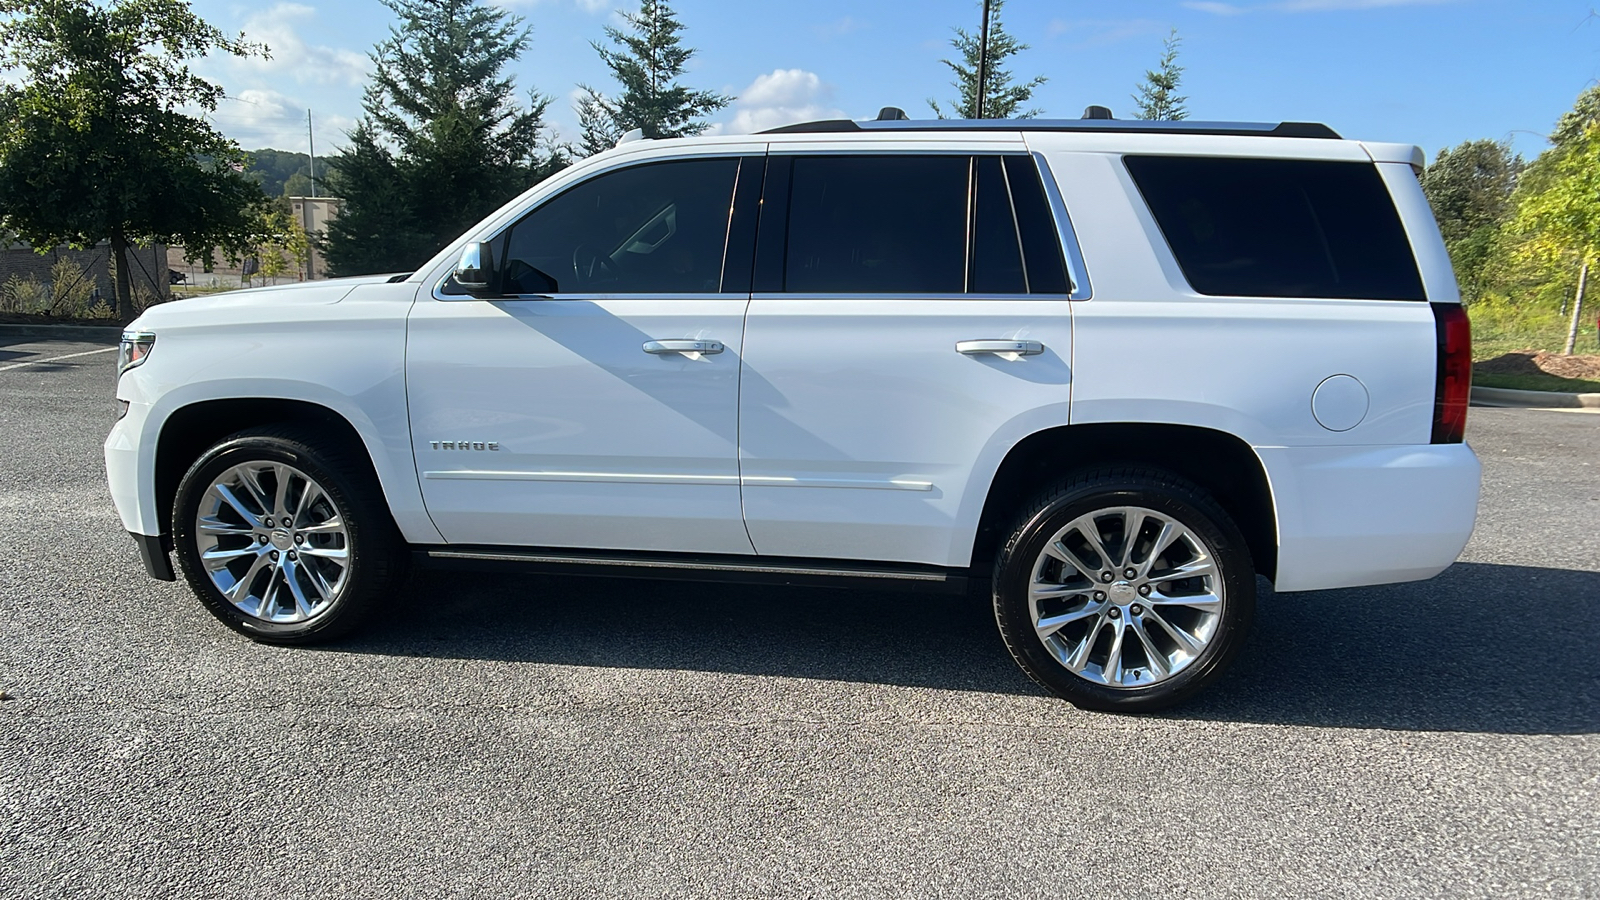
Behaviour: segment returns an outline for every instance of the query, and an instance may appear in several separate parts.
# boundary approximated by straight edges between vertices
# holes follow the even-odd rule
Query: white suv
[[[1084,707],[1145,711],[1177,702],[1217,677],[1245,639],[1259,574],[1285,592],[1428,579],[1454,561],[1473,528],[1481,469],[1463,440],[1470,364],[1468,328],[1445,249],[1416,177],[1416,147],[1342,140],[1323,125],[1042,121],[916,122],[817,122],[756,135],[628,142],[535,186],[411,274],[320,282],[188,300],[150,309],[125,334],[117,393],[121,415],[105,446],[111,493],[152,577],[174,580],[170,551],[201,601],[225,624],[260,641],[295,644],[336,637],[385,607],[410,563],[646,576],[987,590],[1009,651],[1040,685]]]

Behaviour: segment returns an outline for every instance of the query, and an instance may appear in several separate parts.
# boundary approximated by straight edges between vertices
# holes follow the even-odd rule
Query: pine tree
[[[1164,42],[1162,55],[1155,71],[1146,70],[1144,83],[1138,86],[1138,93],[1133,96],[1137,107],[1136,118],[1143,120],[1179,121],[1187,118],[1189,113],[1184,104],[1188,98],[1176,94],[1185,68],[1176,64],[1181,43],[1181,39],[1174,27]]]
[[[582,156],[587,157],[614,147],[621,136],[611,112],[607,109],[602,95],[587,86],[580,85],[581,89],[587,92],[587,96],[580,100],[576,108],[580,133],[576,151]]]
[[[1047,82],[1047,77],[1037,76],[1024,83],[1013,84],[1013,72],[1001,67],[1004,60],[1030,47],[1019,42],[1005,31],[1000,17],[1005,0],[992,0],[989,17],[987,57],[984,62],[986,88],[983,109],[983,118],[1032,118],[1042,112],[1038,109],[1017,110],[1031,99],[1034,90]],[[958,90],[958,98],[952,105],[950,118],[978,118],[977,106],[979,65],[983,52],[981,46],[981,27],[978,34],[971,34],[958,26],[950,43],[960,54],[961,62],[940,60],[955,73],[956,79],[950,84]],[[947,118],[946,113],[935,100],[929,99],[929,104],[939,118]]]
[[[360,121],[350,135],[350,143],[338,157],[339,165],[331,180],[332,191],[346,200],[339,215],[328,221],[325,252],[329,270],[340,275],[407,271],[422,262],[416,256],[432,235],[420,232],[408,195],[408,187],[392,152],[380,144],[370,121]]]
[[[582,150],[587,154],[611,147],[619,135],[638,128],[647,138],[668,138],[698,135],[710,126],[701,117],[724,107],[735,98],[708,91],[693,91],[676,81],[696,51],[681,45],[679,33],[684,27],[665,0],[642,0],[637,13],[622,13],[629,27],[628,33],[607,25],[605,33],[617,49],[608,49],[597,42],[592,45],[622,88],[618,94],[609,97],[586,87],[587,96],[579,105]]]
[[[340,217],[330,224],[327,253],[331,268],[340,275],[413,269],[497,207],[568,163],[565,151],[554,146],[543,120],[550,98],[530,92],[525,106],[516,101],[514,79],[503,72],[529,46],[531,31],[515,16],[475,0],[382,0],[400,19],[372,54],[376,70],[364,96],[364,119],[351,134],[351,143],[334,162],[338,172],[332,188],[347,200]]]

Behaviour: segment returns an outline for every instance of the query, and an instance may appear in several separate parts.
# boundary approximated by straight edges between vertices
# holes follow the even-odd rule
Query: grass
[[[1533,349],[1560,354],[1564,348],[1570,319],[1555,310],[1530,310],[1501,302],[1483,301],[1469,306],[1469,316],[1472,324],[1474,360],[1490,359],[1511,351]],[[1600,302],[1586,302],[1574,354],[1600,354],[1600,337],[1596,336],[1595,315],[1600,314]]]
[[[1474,372],[1472,379],[1473,386],[1527,390],[1584,393],[1600,392],[1600,381],[1580,379],[1570,379],[1547,374],[1485,374]]]

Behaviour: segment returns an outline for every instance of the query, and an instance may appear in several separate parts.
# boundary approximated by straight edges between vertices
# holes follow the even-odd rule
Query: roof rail
[[[805,122],[768,129],[759,134],[808,134],[866,132],[954,132],[997,131],[1217,135],[1341,139],[1340,135],[1328,126],[1320,123],[1302,122],[1267,123],[1123,120],[1104,118],[1067,119],[947,119],[935,120],[881,119],[859,122],[845,119]]]

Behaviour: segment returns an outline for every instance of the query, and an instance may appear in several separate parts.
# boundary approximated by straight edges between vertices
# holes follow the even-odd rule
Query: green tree
[[[1478,140],[1465,142],[1454,148],[1441,150],[1422,175],[1422,186],[1433,210],[1452,261],[1463,297],[1470,303],[1483,294],[1492,270],[1490,262],[1503,227],[1513,211],[1512,197],[1524,164],[1507,143]]]
[[[301,222],[293,213],[287,200],[279,198],[262,208],[256,237],[255,254],[259,260],[261,276],[273,280],[289,272],[303,272],[309,258],[310,242]]]
[[[578,117],[580,136],[575,148],[579,155],[586,157],[614,147],[621,136],[612,114],[608,111],[601,97],[591,89],[584,88],[589,94],[577,104],[576,111]]]
[[[23,72],[24,84],[6,91],[4,121],[0,123],[0,231],[12,231],[41,251],[62,244],[84,248],[108,239],[116,264],[117,311],[124,318],[134,314],[128,247],[148,242],[181,244],[193,255],[210,261],[217,249],[236,254],[246,246],[261,190],[240,172],[245,158],[237,145],[191,111],[214,112],[225,91],[192,71],[189,62],[216,50],[237,56],[265,55],[266,49],[208,25],[180,0],[117,0],[103,5],[87,0],[0,0],[0,69]]]
[[[249,152],[245,174],[260,184],[264,193],[270,198],[286,195],[286,184],[298,174],[302,180],[295,183],[309,185],[309,167],[310,157],[303,153],[265,148]],[[319,176],[326,174],[319,171]]]
[[[949,117],[936,100],[929,98],[928,103],[939,118],[978,118],[978,86],[980,61],[985,71],[983,118],[1031,118],[1042,113],[1039,109],[1021,109],[1032,97],[1034,90],[1047,82],[1047,77],[1037,76],[1023,83],[1013,83],[1013,73],[1002,66],[1005,60],[1029,48],[1005,31],[1001,17],[1004,0],[993,0],[989,13],[987,55],[981,49],[981,34],[972,34],[959,27],[954,28],[955,35],[949,43],[960,54],[960,61],[940,60],[956,75],[952,85],[957,91],[957,99],[952,103]]]
[[[1581,143],[1585,140],[1586,133],[1591,127],[1600,123],[1600,85],[1594,85],[1583,91],[1576,100],[1573,109],[1562,115],[1550,137],[1551,142],[1558,150]]]
[[[360,122],[350,134],[350,143],[338,157],[340,164],[331,181],[332,192],[346,201],[338,216],[328,221],[325,253],[329,268],[334,274],[347,275],[413,270],[422,260],[419,256],[435,235],[422,227],[412,206],[411,187],[393,153],[380,143],[370,123]]]
[[[528,47],[532,34],[519,18],[476,0],[383,0],[400,20],[373,53],[375,71],[364,98],[364,118],[350,134],[350,144],[335,157],[331,191],[347,200],[343,212],[329,224],[327,255],[331,270],[342,275],[414,269],[494,209],[568,163],[566,152],[554,145],[543,118],[550,99],[530,90],[525,105],[516,101],[514,79],[504,71]]]
[[[1573,305],[1572,320],[1564,352],[1571,355],[1581,316],[1587,275],[1600,252],[1600,124],[1590,124],[1579,136],[1567,135],[1564,143],[1546,154],[1554,154],[1547,171],[1541,173],[1537,190],[1523,195],[1516,211],[1514,226],[1521,234],[1533,236],[1524,243],[1524,253],[1547,254],[1555,260],[1566,254],[1576,257],[1580,268],[1579,284]]]
[[[591,43],[622,89],[612,97],[583,85],[586,96],[578,105],[581,129],[580,148],[586,155],[611,147],[619,135],[638,128],[646,138],[671,138],[698,135],[710,126],[702,117],[726,106],[735,98],[709,91],[694,91],[678,82],[696,51],[682,45],[679,34],[684,27],[665,0],[641,0],[639,11],[621,14],[630,28],[627,32],[608,25],[604,31],[616,49]]]
[[[1146,70],[1143,83],[1137,87],[1138,94],[1132,95],[1137,107],[1135,118],[1143,120],[1178,121],[1188,118],[1188,111],[1184,104],[1188,98],[1177,94],[1185,68],[1176,64],[1182,40],[1174,27],[1163,42],[1163,51],[1156,70]]]

